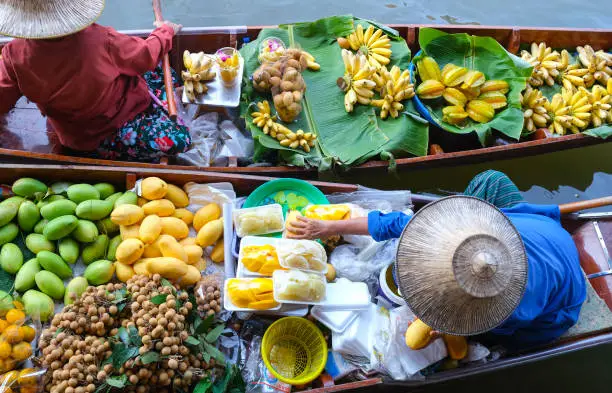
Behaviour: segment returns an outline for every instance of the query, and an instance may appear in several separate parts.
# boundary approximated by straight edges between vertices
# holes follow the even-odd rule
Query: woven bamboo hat
[[[84,29],[96,21],[104,10],[105,0],[0,0],[0,35],[4,35],[18,38],[37,39],[54,38],[68,35]]]
[[[527,279],[527,257],[520,235],[507,217],[494,206],[478,198],[465,196],[453,196],[441,199],[428,205],[415,214],[404,230],[399,242],[396,263],[397,275],[402,295],[413,312],[425,323],[434,329],[445,333],[457,335],[473,335],[483,333],[500,325],[517,307],[524,293]]]

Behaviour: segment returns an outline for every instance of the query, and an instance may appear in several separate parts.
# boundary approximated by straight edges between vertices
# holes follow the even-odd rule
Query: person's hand
[[[331,221],[327,221],[312,219],[301,216],[297,216],[297,221],[292,222],[287,225],[290,233],[286,234],[288,238],[299,239],[324,239],[332,235],[333,235],[329,229]]]
[[[155,21],[154,24],[156,28],[159,28],[163,26],[163,25],[167,25],[173,29],[175,35],[179,33],[181,30],[183,26],[179,24],[176,24],[172,22],[168,21]]]

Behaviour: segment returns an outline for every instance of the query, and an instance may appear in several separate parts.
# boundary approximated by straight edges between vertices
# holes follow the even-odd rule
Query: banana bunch
[[[578,53],[578,58],[581,65],[588,70],[588,74],[585,75],[585,83],[586,87],[591,87],[596,80],[598,82],[605,87],[612,74],[612,54],[601,51],[595,52],[591,46],[586,45],[583,47],[579,45],[576,49]]]
[[[567,128],[576,127],[572,125],[572,118],[569,114],[569,107],[561,94],[555,94],[550,101],[545,101],[544,104],[551,122],[551,131],[559,135],[565,135]]]
[[[250,115],[253,117],[253,122],[257,127],[262,128],[263,132],[267,135],[271,134],[276,134],[277,123],[275,123],[277,117],[271,114],[271,110],[270,105],[267,100],[265,100],[256,104],[259,111],[254,112]],[[276,135],[270,135],[275,138],[276,138]]]
[[[531,86],[536,87],[542,86],[545,82],[548,86],[553,86],[555,82],[555,78],[559,76],[560,72],[559,70],[567,67],[567,63],[564,64],[560,52],[554,51],[543,42],[539,44],[535,43],[531,43],[531,51],[522,50],[521,54],[521,58],[533,66],[532,74],[528,81]]]
[[[589,125],[591,120],[591,116],[592,106],[589,102],[589,92],[584,88],[582,88],[577,91],[562,89],[561,96],[562,94],[564,100],[569,107],[569,111],[568,113],[572,118],[571,122],[573,127],[567,127],[574,133],[578,133]]]
[[[520,95],[521,105],[524,116],[524,129],[533,132],[538,128],[542,128],[547,126],[551,116],[548,115],[546,107],[547,99],[542,94],[540,90],[532,88],[528,85],[525,91]]]
[[[411,98],[415,95],[414,87],[410,82],[410,75],[408,70],[401,71],[399,67],[393,66],[389,72],[384,65],[378,71],[377,77],[381,79],[382,87],[379,92],[382,98],[370,101],[372,105],[381,108],[380,117],[384,120],[389,113],[393,118],[397,118],[404,107],[401,101]]]
[[[392,52],[391,49],[390,38],[380,29],[375,29],[371,24],[365,31],[361,25],[357,25],[355,31],[345,38],[340,37],[337,40],[342,49],[351,49],[359,52],[365,56],[370,65],[376,69],[384,65],[389,64]]]
[[[594,127],[598,127],[612,120],[612,111],[609,111],[612,107],[610,103],[612,99],[612,95],[610,95],[606,89],[599,85],[595,85],[590,93],[588,91],[589,102],[592,106],[591,113],[591,123]],[[612,78],[608,80],[608,84],[612,89]]]
[[[289,132],[285,134],[285,138],[279,141],[282,146],[288,147],[293,149],[300,148],[306,152],[310,152],[311,148],[315,146],[316,135],[310,133],[304,133],[303,130],[298,130],[294,133],[290,130],[287,129]]]
[[[185,50],[183,54],[183,61],[186,71],[182,71],[181,76],[184,82],[184,88],[186,95],[190,102],[194,102],[197,96],[205,93],[209,90],[205,83],[215,78],[216,74],[211,68],[213,64],[213,60],[210,56],[206,56],[204,52],[194,53]]]
[[[355,54],[343,48],[342,56],[345,67],[345,72],[344,76],[338,79],[337,84],[345,93],[344,102],[346,112],[352,112],[356,103],[364,105],[369,105],[375,93],[374,90],[376,83],[373,79],[376,69],[369,64],[365,56],[359,53]]]

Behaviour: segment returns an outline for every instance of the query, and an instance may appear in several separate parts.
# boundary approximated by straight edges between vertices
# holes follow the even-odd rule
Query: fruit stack
[[[31,343],[34,339],[36,335],[35,329],[25,324],[26,318],[24,311],[14,308],[8,311],[4,317],[0,319],[0,373],[4,373],[15,369],[18,364],[29,358],[32,354],[32,350]]]
[[[213,58],[201,52],[197,53],[191,53],[186,50],[183,54],[183,62],[186,70],[181,73],[182,78],[184,82],[184,87],[187,98],[191,102],[195,102],[196,95],[201,95],[207,92],[208,88],[205,83],[212,81],[217,74],[211,69],[214,63]]]

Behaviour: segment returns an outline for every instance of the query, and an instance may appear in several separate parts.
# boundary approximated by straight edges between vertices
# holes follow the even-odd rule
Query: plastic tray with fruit
[[[274,291],[273,292],[275,300],[280,303],[299,304],[322,305],[326,297],[326,279],[323,274],[313,273],[296,270],[288,270],[286,271],[278,270],[273,273]]]
[[[249,208],[237,209],[233,211],[233,219],[236,232],[238,236],[242,238],[247,236],[262,235],[284,231],[284,220],[282,207],[278,204],[267,205]]]
[[[319,242],[308,240],[282,239],[277,240],[276,249],[280,266],[287,269],[297,269],[307,272],[320,273],[324,274],[327,273],[327,255],[323,246]]]
[[[278,310],[282,307],[273,297],[273,281],[269,278],[230,278],[225,281],[224,290],[224,309],[230,311],[253,311],[251,312]]]
[[[276,250],[277,243],[277,239],[267,237],[247,236],[240,241],[240,250],[238,258],[237,272],[236,273],[237,277],[272,277],[273,272],[282,268],[279,262]]]

